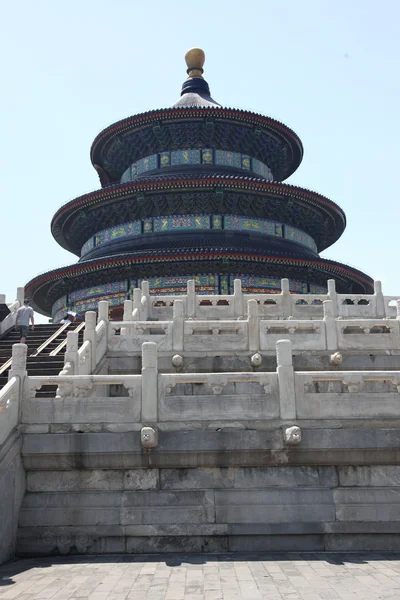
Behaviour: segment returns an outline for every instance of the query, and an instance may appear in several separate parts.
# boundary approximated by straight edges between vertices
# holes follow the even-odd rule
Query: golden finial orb
[[[201,78],[203,73],[203,67],[205,60],[205,54],[203,50],[199,48],[192,48],[187,51],[185,55],[185,59],[187,66],[187,72],[189,77],[196,78],[196,77]]]

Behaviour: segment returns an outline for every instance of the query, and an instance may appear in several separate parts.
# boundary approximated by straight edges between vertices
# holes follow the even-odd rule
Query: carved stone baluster
[[[142,346],[142,422],[157,422],[158,414],[158,372],[157,349],[157,344],[153,342],[145,342]]]
[[[281,419],[292,419],[296,418],[296,404],[295,397],[294,374],[292,362],[292,350],[290,340],[279,340],[276,345],[277,359],[277,370],[279,387],[280,409],[280,415]]]
[[[195,317],[196,313],[196,303],[195,284],[194,280],[189,280],[187,283],[187,313],[188,317]]]

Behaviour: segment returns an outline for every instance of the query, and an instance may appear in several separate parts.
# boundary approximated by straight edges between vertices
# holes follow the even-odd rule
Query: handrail
[[[9,304],[7,304],[8,308],[10,311],[10,313],[13,313],[17,311],[20,306],[20,302],[17,300]]]
[[[106,384],[111,385],[123,384],[124,381],[131,381],[133,382],[141,380],[142,374],[131,374],[127,375],[123,374],[118,374],[110,375],[106,374],[102,375],[98,374],[99,375],[58,375],[28,376],[28,382],[43,382],[43,385],[52,385],[60,383],[69,383],[90,382],[97,385],[102,385]],[[250,375],[254,375],[254,373],[250,373]]]
[[[12,358],[9,358],[0,368],[0,375],[10,367],[12,362]]]
[[[41,352],[61,334],[61,333],[72,323],[68,322],[64,324],[38,348],[37,349],[34,353],[29,356],[34,357],[35,357]]]
[[[50,352],[49,356],[56,356],[63,347],[67,345],[67,338],[66,338],[51,352]],[[74,330],[74,332],[78,332],[82,330],[85,326],[85,322],[83,320]]]

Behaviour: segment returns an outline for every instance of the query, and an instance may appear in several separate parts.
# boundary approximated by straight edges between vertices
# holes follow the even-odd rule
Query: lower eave
[[[339,278],[346,281],[360,285],[368,293],[373,293],[373,279],[362,272],[337,262],[321,259],[317,260],[248,254],[228,252],[223,252],[187,254],[186,253],[170,254],[164,252],[159,254],[128,256],[112,256],[104,259],[88,261],[50,271],[36,277],[27,283],[25,287],[25,296],[31,298],[33,308],[43,314],[49,314],[53,300],[46,299],[50,288],[59,283],[59,297],[68,292],[81,287],[86,287],[87,284],[79,286],[79,280],[81,276],[93,274],[93,281],[90,285],[98,283],[102,273],[116,271],[120,272],[126,268],[126,277],[133,277],[132,268],[158,264],[177,264],[176,270],[185,271],[184,263],[191,265],[208,261],[214,264],[217,271],[226,271],[229,265],[229,270],[235,272],[235,264],[242,263],[257,263],[261,265],[267,265],[297,268],[302,271],[307,269],[311,272],[315,272],[324,277]]]

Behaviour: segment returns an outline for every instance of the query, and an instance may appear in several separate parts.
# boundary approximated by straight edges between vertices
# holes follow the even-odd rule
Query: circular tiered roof
[[[338,292],[371,292],[372,279],[358,270],[336,262],[320,259],[317,253],[330,246],[340,237],[346,225],[345,214],[339,206],[324,196],[302,188],[281,183],[297,169],[303,157],[302,142],[292,130],[276,120],[252,112],[222,107],[211,97],[208,85],[203,76],[204,52],[193,48],[186,56],[189,77],[183,84],[181,97],[172,107],[143,113],[122,120],[103,130],[94,140],[91,150],[91,160],[99,175],[102,188],[66,203],[54,215],[51,226],[53,236],[60,245],[80,257],[79,264],[54,270],[37,277],[27,284],[26,291],[38,311],[48,314],[55,302],[92,286],[135,281],[166,276],[181,277],[203,274],[218,274],[231,277],[237,272],[257,277],[286,278],[323,288],[329,278],[336,278]]]

